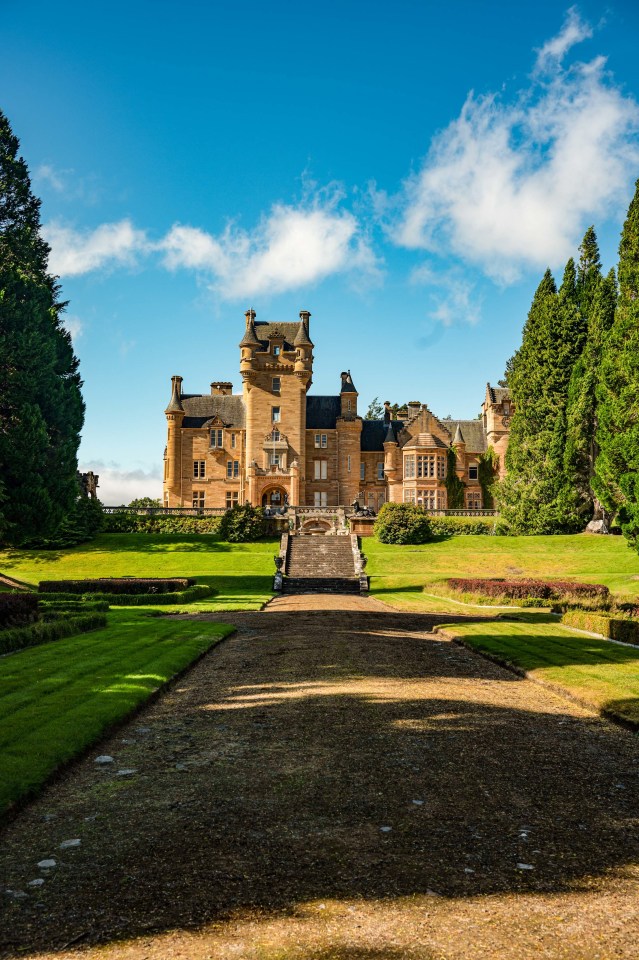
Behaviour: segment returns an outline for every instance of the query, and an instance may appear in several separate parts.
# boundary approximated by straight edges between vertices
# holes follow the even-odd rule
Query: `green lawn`
[[[279,540],[268,540],[247,544],[229,544],[218,540],[212,535],[102,534],[93,541],[68,550],[48,551],[20,550],[0,551],[0,571],[32,585],[47,579],[87,578],[129,576],[150,577],[191,576],[214,587],[218,591],[215,597],[182,608],[191,612],[260,609],[272,596],[272,581],[275,570],[273,559],[279,548]],[[166,606],[161,608],[166,614],[180,608]]]
[[[28,649],[0,659],[0,814],[19,799],[33,794],[61,764],[82,752],[106,730],[131,712],[163,684],[222,638],[232,632],[233,627],[217,623],[184,621],[146,615],[138,609],[119,609],[109,612],[109,626],[93,632]]]
[[[461,638],[466,644],[503,662],[518,667],[536,678],[552,684],[600,711],[639,724],[639,649],[620,645],[574,632],[554,622],[550,614],[517,614],[515,619],[504,622],[481,622],[457,624],[441,628],[449,635]]]
[[[384,545],[369,537],[361,542],[368,559],[367,573],[371,576],[371,594],[395,606],[448,611],[456,608],[450,602],[428,597],[428,584],[451,577],[518,577],[529,576],[577,580],[606,584],[616,596],[629,598],[639,595],[639,556],[622,537],[602,537],[581,534],[572,536],[528,537],[459,536],[440,540],[420,546],[400,546]]]

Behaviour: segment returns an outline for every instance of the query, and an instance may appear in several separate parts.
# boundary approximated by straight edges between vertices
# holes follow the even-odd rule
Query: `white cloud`
[[[211,274],[214,286],[223,297],[230,299],[282,292],[314,283],[332,274],[351,272],[373,276],[378,272],[378,263],[356,217],[350,212],[341,208],[342,193],[334,187],[316,194],[310,201],[297,206],[275,204],[254,230],[249,232],[233,223],[228,225],[222,234],[215,236],[193,227],[174,225],[161,244],[165,252],[165,264],[171,269],[187,267]]]
[[[590,33],[573,10],[560,34],[541,48],[547,73],[535,75],[529,87],[509,103],[494,95],[476,97],[471,91],[459,116],[434,141],[420,171],[408,179],[398,202],[401,213],[390,233],[396,243],[408,248],[432,250],[457,256],[480,265],[487,274],[503,283],[515,280],[522,268],[560,264],[572,253],[588,223],[622,210],[639,163],[639,151],[636,136],[639,125],[639,107],[634,99],[623,94],[606,72],[604,57],[564,69],[558,61],[571,45]]]
[[[557,35],[548,40],[538,52],[536,67],[542,70],[551,65],[555,61],[560,61],[570,48],[586,39],[592,38],[593,32],[592,27],[580,17],[577,8],[573,6],[567,12],[563,27]]]
[[[84,274],[101,268],[135,264],[137,254],[148,251],[149,245],[144,232],[135,228],[128,218],[118,222],[104,224],[90,231],[79,231],[55,221],[48,224],[43,228],[44,237],[51,247],[49,262],[49,269],[54,275],[69,276]]]
[[[78,317],[74,315],[70,315],[68,316],[64,316],[62,320],[62,326],[67,330],[74,341],[82,335],[84,327],[82,320]]]
[[[91,470],[99,476],[98,497],[104,505],[109,506],[127,505],[133,499],[145,496],[162,499],[162,483],[159,468],[125,470],[118,464],[96,460],[82,463],[79,467],[80,472],[87,472]]]
[[[34,182],[50,185],[56,192],[61,193],[66,190],[66,176],[69,171],[61,171],[57,169],[51,164],[43,163],[37,167],[33,175]]]
[[[481,298],[477,292],[474,282],[462,274],[460,270],[456,269],[434,271],[428,264],[423,264],[411,273],[411,282],[415,284],[424,284],[430,287],[429,295],[430,306],[426,312],[428,318],[447,327],[460,322],[473,325],[479,322],[481,314]]]

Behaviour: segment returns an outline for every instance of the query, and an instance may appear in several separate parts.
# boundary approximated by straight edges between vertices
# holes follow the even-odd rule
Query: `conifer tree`
[[[601,365],[601,374],[597,388],[597,414],[596,441],[599,449],[593,482],[594,491],[605,507],[612,512],[618,512],[624,533],[635,544],[639,535],[639,179],[634,197],[630,205],[621,236],[618,273],[619,295],[614,320],[605,341]]]
[[[0,504],[2,536],[9,542],[24,542],[30,539],[51,537],[77,499],[77,453],[84,414],[78,366],[69,335],[60,322],[65,304],[60,300],[57,280],[48,273],[49,248],[40,233],[40,201],[32,194],[27,165],[18,154],[19,144],[5,116],[0,111],[0,472],[4,485],[4,498]]]

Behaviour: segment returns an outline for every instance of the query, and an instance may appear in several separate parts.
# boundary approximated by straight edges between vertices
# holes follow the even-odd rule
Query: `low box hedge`
[[[639,620],[613,616],[587,611],[571,610],[562,615],[561,622],[565,625],[599,634],[607,638],[639,646]]]
[[[69,637],[95,629],[107,626],[107,616],[103,613],[94,612],[75,616],[58,619],[52,622],[40,621],[29,626],[21,627],[0,631],[0,654],[12,653],[25,648]]]
[[[489,518],[429,516],[432,537],[441,537],[467,535],[494,535],[496,526],[495,519]]]
[[[195,578],[145,578],[127,577],[125,578],[102,578],[96,579],[41,581],[38,589],[40,593],[90,594],[129,595],[153,595],[184,590],[196,583]]]
[[[0,629],[25,626],[37,620],[38,616],[38,597],[32,593],[19,593],[15,594],[5,593],[0,593]]]
[[[67,593],[55,593],[56,599],[70,601],[79,599],[101,601],[111,606],[166,605],[182,603],[190,603],[218,592],[215,589],[205,584],[195,584],[182,591],[153,594],[87,594],[79,598],[77,594]]]
[[[222,516],[191,516],[139,515],[133,512],[122,512],[113,514],[104,514],[102,532],[111,533],[204,534],[218,534]]]
[[[102,600],[78,598],[70,600],[60,600],[56,598],[60,595],[55,594],[56,600],[40,599],[39,608],[40,612],[52,611],[66,613],[107,612],[109,608],[109,602]]]

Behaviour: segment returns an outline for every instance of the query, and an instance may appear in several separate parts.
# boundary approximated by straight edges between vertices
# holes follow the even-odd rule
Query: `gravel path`
[[[281,597],[261,612],[224,615],[239,631],[209,654],[163,696],[73,768],[3,831],[0,841],[4,894],[0,922],[0,956],[215,960],[451,960],[455,958],[637,958],[639,938],[639,739],[529,681],[523,680],[430,632],[434,623],[454,618],[396,612],[371,598]],[[113,756],[114,763],[95,764],[97,754]],[[36,866],[47,858],[57,862],[50,871]]]

